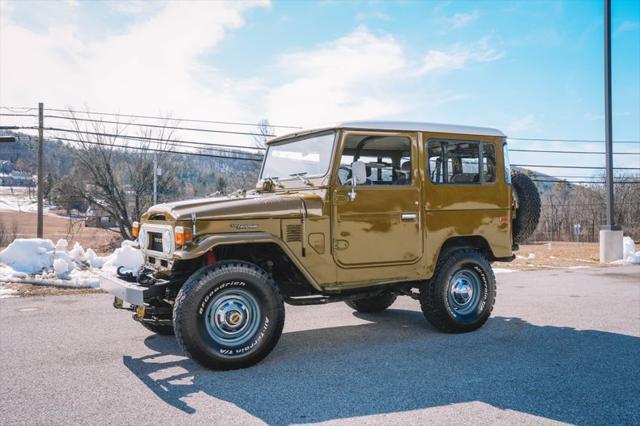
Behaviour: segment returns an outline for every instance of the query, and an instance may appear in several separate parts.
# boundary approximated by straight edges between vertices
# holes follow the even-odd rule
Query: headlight
[[[139,245],[141,249],[146,249],[148,245],[147,237],[147,233],[143,231],[141,231],[140,233],[139,231],[138,239]]]
[[[172,244],[170,232],[167,230],[163,232],[162,239],[162,244],[163,252],[168,254],[171,250],[171,244]]]

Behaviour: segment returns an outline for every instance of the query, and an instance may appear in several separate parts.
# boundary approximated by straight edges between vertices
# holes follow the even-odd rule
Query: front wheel
[[[427,320],[435,327],[445,332],[458,333],[472,331],[481,327],[489,318],[495,302],[496,290],[495,276],[487,259],[478,252],[470,249],[455,251],[439,262],[433,277],[421,288],[420,295],[421,308]]]
[[[266,272],[257,266],[247,262],[237,261],[225,261],[203,268],[190,277],[180,290],[174,305],[173,324],[177,340],[187,354],[205,367],[217,370],[227,370],[247,367],[256,364],[268,355],[276,344],[282,332],[285,316],[283,301],[273,281]]]

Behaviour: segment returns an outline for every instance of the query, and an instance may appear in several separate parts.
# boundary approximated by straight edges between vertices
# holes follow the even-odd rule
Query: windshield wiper
[[[293,177],[298,177],[303,183],[309,186],[313,186],[309,179],[304,176],[308,173],[306,172],[302,172],[298,173],[294,173],[289,175]]]

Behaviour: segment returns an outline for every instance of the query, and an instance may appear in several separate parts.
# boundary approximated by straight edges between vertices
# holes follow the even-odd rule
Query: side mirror
[[[365,163],[361,161],[356,161],[351,164],[352,177],[353,181],[353,186],[365,184],[367,179],[367,175]]]
[[[351,176],[352,174],[351,183],[351,190],[348,195],[350,201],[354,201],[356,197],[355,187],[359,184],[365,184],[366,182],[367,176],[365,163],[360,161],[356,161],[351,164]]]

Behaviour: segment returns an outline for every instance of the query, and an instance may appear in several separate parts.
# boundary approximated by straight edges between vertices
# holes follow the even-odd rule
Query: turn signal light
[[[192,229],[187,227],[177,226],[175,229],[175,241],[177,245],[184,245],[190,243],[193,239],[193,234]]]
[[[139,222],[135,221],[132,225],[132,233],[135,238],[137,238],[139,234],[140,226]]]

